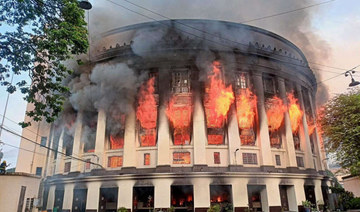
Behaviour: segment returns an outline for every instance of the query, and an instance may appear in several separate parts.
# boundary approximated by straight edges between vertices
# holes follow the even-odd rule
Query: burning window
[[[158,114],[157,105],[157,96],[155,93],[155,82],[157,79],[154,75],[142,85],[139,92],[138,99],[138,104],[136,114],[136,116],[139,122],[140,128],[139,134],[140,140],[140,146],[155,146],[156,144],[157,128],[156,130],[157,124],[157,118]]]
[[[173,155],[173,164],[190,164],[191,160],[190,156],[190,152],[174,152]]]
[[[108,167],[111,168],[122,167],[123,161],[123,156],[110,156],[112,157],[108,157]]]
[[[259,164],[257,162],[257,157],[256,153],[242,153],[243,159],[243,164],[250,164],[255,165]]]
[[[63,138],[63,148],[65,148],[65,152],[66,156],[68,156],[72,155],[73,146],[73,142],[74,138],[69,128],[65,127]]]
[[[150,165],[150,153],[145,153],[144,156],[144,165]]]
[[[64,165],[64,172],[70,172],[71,168],[71,162],[66,162]]]
[[[230,185],[210,185],[210,201],[212,205],[217,204],[218,204],[223,208],[227,207],[230,204],[232,204],[232,186]]]
[[[134,187],[133,190],[133,211],[137,212],[138,211],[152,211],[154,208],[154,187],[150,186],[146,187]]]
[[[303,111],[299,103],[298,93],[293,82],[285,82],[285,85],[287,94],[288,106],[289,114],[291,125],[294,143],[294,146],[295,150],[300,150],[300,145],[299,130],[301,123],[303,115]]]
[[[255,145],[255,122],[257,111],[257,98],[255,94],[248,88],[248,77],[247,73],[240,73],[235,75],[236,77],[235,85],[236,91],[235,89],[236,97],[236,107],[237,117],[240,135],[241,143],[243,145]]]
[[[171,206],[174,207],[175,210],[179,210],[180,211],[185,209],[187,211],[194,211],[193,208],[193,186],[191,185],[172,185],[171,188]]]
[[[221,164],[220,159],[220,152],[214,152],[214,164]]]
[[[267,115],[269,131],[270,141],[271,147],[276,148],[280,148],[282,142],[281,135],[284,118],[284,114],[287,109],[288,108],[284,105],[283,100],[276,96],[271,97],[273,98],[267,98],[265,104],[266,111]]]
[[[126,117],[125,114],[119,113],[115,113],[114,111],[114,114],[110,114],[110,115],[107,119],[107,133],[109,137],[109,149],[113,150],[114,149],[122,149],[124,145],[125,124],[125,122]]]
[[[172,74],[172,92],[175,93],[186,93],[190,92],[190,72],[187,70],[183,70],[181,71],[174,71]]]
[[[232,85],[226,86],[223,77],[220,63],[216,60],[213,64],[211,73],[208,74],[208,80],[205,87],[205,94],[204,101],[206,120],[208,131],[208,144],[213,144],[217,145],[220,144],[224,144],[224,125],[226,121],[229,109],[235,98],[233,92]]]
[[[192,107],[192,103],[191,96],[187,95],[176,95],[174,94],[169,103],[166,110],[166,114],[170,122],[173,136],[174,145],[189,145],[191,140],[190,131],[191,133],[191,127]]]

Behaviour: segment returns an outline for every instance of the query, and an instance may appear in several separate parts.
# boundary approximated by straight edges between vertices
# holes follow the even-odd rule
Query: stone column
[[[47,167],[46,170],[45,176],[51,176],[55,167],[54,166],[54,155],[58,153],[54,151],[57,151],[57,146],[55,146],[54,141],[55,141],[56,133],[55,127],[51,127],[52,132],[49,133],[52,134],[50,144],[51,142],[51,146],[48,146],[53,150],[49,150],[49,152],[46,167]],[[52,126],[54,126],[53,124]],[[58,144],[59,146],[59,143]]]
[[[301,147],[304,152],[305,158],[304,157],[305,168],[312,169],[314,169],[313,156],[311,148],[310,140],[309,135],[308,127],[306,118],[305,107],[303,99],[301,86],[300,84],[296,84],[296,88],[299,95],[299,102],[301,107],[304,112],[302,120],[302,125],[300,125],[299,132],[299,136],[301,143]]]
[[[205,115],[203,106],[200,95],[198,93],[200,92],[194,92],[195,97],[194,98],[194,105],[193,126],[193,134],[194,140],[193,138],[194,146],[194,165],[206,165],[206,145],[207,141],[206,130],[206,126]]]
[[[98,112],[98,117],[96,133],[95,148],[94,154],[98,157],[98,163],[104,167],[106,167],[106,156],[104,152],[105,152],[105,144],[106,124],[106,115],[104,110],[102,109],[101,108]],[[94,168],[101,168],[98,166],[94,166]]]
[[[119,190],[118,199],[118,203],[117,207],[120,208],[120,207],[124,207],[131,210],[132,209],[133,195],[133,187],[135,183],[135,181],[131,180],[120,180],[122,181],[118,181],[118,192]]]
[[[63,128],[60,136],[58,145],[56,149],[57,149],[57,153],[56,151],[57,156],[55,164],[55,174],[58,174],[63,172],[63,165],[64,155],[61,153],[64,153],[64,148],[65,150],[63,143],[64,143],[63,139],[64,135],[64,130]]]
[[[274,166],[273,163],[271,151],[269,132],[267,116],[265,108],[265,101],[263,85],[262,75],[263,74],[255,72],[253,76],[254,82],[254,89],[255,87],[258,102],[257,103],[258,108],[259,124],[259,131],[258,138],[257,140],[261,150],[260,159],[261,162],[260,165],[265,166]]]
[[[54,185],[52,186],[50,186],[48,194],[48,198],[46,208],[48,210],[52,210],[54,206],[55,198],[55,192],[56,186]]]
[[[326,157],[325,151],[321,151],[324,150],[321,148],[320,141],[320,137],[318,133],[317,127],[316,126],[314,133],[315,133],[316,141],[316,146],[318,158],[319,162],[320,160],[320,165],[319,169],[322,170],[326,169],[325,168],[323,162],[323,161]],[[316,107],[313,100],[312,96],[310,92],[308,92],[309,99],[310,101],[311,109],[313,113],[312,115],[314,118],[315,121],[317,117],[316,111]]]
[[[123,163],[123,167],[136,167],[136,142],[135,144],[136,138],[136,113],[135,111],[132,107],[126,118],[125,128],[124,143]]]
[[[266,189],[268,204],[270,211],[277,211],[281,210],[281,204],[280,191],[279,186],[280,180],[279,178],[275,178],[273,179],[268,179],[266,185]]]
[[[158,143],[157,166],[170,166],[170,141],[171,143],[170,137],[169,122],[166,115],[166,105],[162,104],[159,108],[159,115],[158,136]]]
[[[70,210],[70,212],[72,208],[73,196],[74,184],[65,184],[64,189],[63,207],[63,210]]]
[[[93,210],[97,211],[97,210],[99,206],[99,198],[100,192],[101,182],[90,182],[92,183],[87,183],[87,187],[88,189],[87,193],[86,208],[88,210]]]
[[[228,127],[228,138],[229,144],[228,142],[229,156],[229,164],[232,165],[242,165],[241,154],[240,148],[241,146],[238,123],[236,113],[236,109],[234,105],[230,108],[230,115]],[[240,149],[237,151],[235,150]]]
[[[306,199],[304,188],[304,180],[302,179],[294,179],[294,184],[295,194],[296,196],[297,206],[301,206],[302,205],[302,201],[305,201]]]
[[[321,205],[325,204],[324,203],[324,201],[322,193],[321,184],[321,180],[316,180],[315,182],[315,186],[314,190],[315,194],[315,198],[318,205],[320,204]]]
[[[288,158],[288,162],[287,166],[290,167],[297,167],[295,150],[294,143],[293,135],[292,130],[290,119],[289,112],[290,111],[286,110],[284,120],[285,118],[285,135],[286,139],[285,144]],[[280,94],[280,96],[282,99],[284,103],[288,102],[286,92],[284,80],[283,78],[278,78],[278,82]]]
[[[296,199],[295,186],[288,186],[287,189],[287,193],[289,209],[291,211],[297,211],[298,209],[298,207]]]
[[[236,208],[248,208],[248,195],[247,186],[248,180],[244,178],[235,178],[231,180],[233,196],[233,203],[235,211],[237,211]]]
[[[166,208],[170,208],[170,206],[171,198],[170,200],[171,194],[171,185],[173,181],[172,179],[155,179],[153,180],[154,190],[154,208],[157,209]]]
[[[193,190],[194,198],[194,206],[196,212],[196,209],[204,208],[208,209],[210,206],[210,187],[211,179],[202,177],[204,178],[196,178],[192,179],[192,181],[194,192]]]
[[[82,131],[83,113],[84,112],[80,111],[77,113],[77,117],[75,129],[73,144],[72,156],[76,157],[77,158],[81,158],[82,151],[81,148],[81,141]],[[81,166],[82,168],[83,162],[80,161],[72,158],[71,161],[71,168],[70,172],[75,172],[81,170]]]

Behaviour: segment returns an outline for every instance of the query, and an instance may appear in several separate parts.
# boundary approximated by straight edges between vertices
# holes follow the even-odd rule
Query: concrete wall
[[[353,176],[355,177],[343,178],[343,185],[345,190],[349,191],[354,193],[355,197],[360,197],[360,177],[359,177]]]
[[[21,173],[14,173],[12,174],[0,175],[0,212],[16,212],[18,209],[19,199],[20,197],[21,187],[24,186],[26,187],[25,194],[23,201],[23,206],[21,211],[25,211],[26,198],[38,198],[38,193],[40,182],[41,181],[39,177],[25,174]]]

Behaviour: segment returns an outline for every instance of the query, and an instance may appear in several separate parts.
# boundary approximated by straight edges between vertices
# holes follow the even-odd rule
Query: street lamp
[[[345,74],[346,77],[350,75],[351,79],[351,84],[350,82],[349,87],[353,87],[360,84],[360,82],[355,80],[356,79],[354,79],[352,74],[356,73],[355,72],[354,70],[348,70],[350,71],[346,71]]]
[[[92,8],[92,4],[87,0],[83,0],[79,1],[79,7],[85,10],[90,10]]]

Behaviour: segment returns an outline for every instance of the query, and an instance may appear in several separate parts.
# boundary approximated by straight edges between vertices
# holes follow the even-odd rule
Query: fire
[[[216,61],[213,63],[213,67],[212,74],[208,76],[209,84],[206,90],[207,95],[205,99],[206,111],[206,115],[208,127],[217,128],[222,128],[223,124],[230,107],[233,102],[235,100],[231,84],[226,88],[225,84],[221,78],[221,71],[219,67],[220,63]]]
[[[302,119],[303,113],[298,102],[298,99],[295,98],[293,93],[289,93],[287,96],[289,103],[288,107],[289,109],[289,113],[291,125],[292,131],[293,133],[297,133]]]
[[[308,131],[309,135],[312,135],[314,132],[316,127],[316,123],[312,120],[308,120]]]
[[[270,132],[273,132],[279,129],[282,124],[284,117],[284,113],[286,110],[286,108],[282,101],[279,97],[275,96],[274,97],[268,100],[269,101],[267,105],[268,107],[267,112],[268,124]]]
[[[248,88],[244,90],[241,90],[241,92],[237,97],[236,105],[238,122],[240,128],[243,129],[249,129],[253,127],[256,114],[256,110],[257,98]]]
[[[166,114],[174,130],[173,135],[174,133],[174,144],[176,145],[189,144],[190,140],[190,128],[189,130],[191,119],[192,109],[191,105],[187,104],[183,105],[179,104],[177,104],[178,98],[177,96],[173,96],[169,102],[169,103],[166,109]]]
[[[122,149],[124,145],[124,137],[121,135],[110,135],[110,149]]]
[[[154,84],[155,80],[155,77],[151,77],[146,83],[142,85],[139,92],[138,105],[136,113],[136,116],[139,121],[142,128],[143,128],[143,132],[141,134],[141,142],[142,146],[151,146],[155,145],[156,139],[156,129],[155,131],[157,120],[157,104],[156,99],[154,94],[155,90]]]

